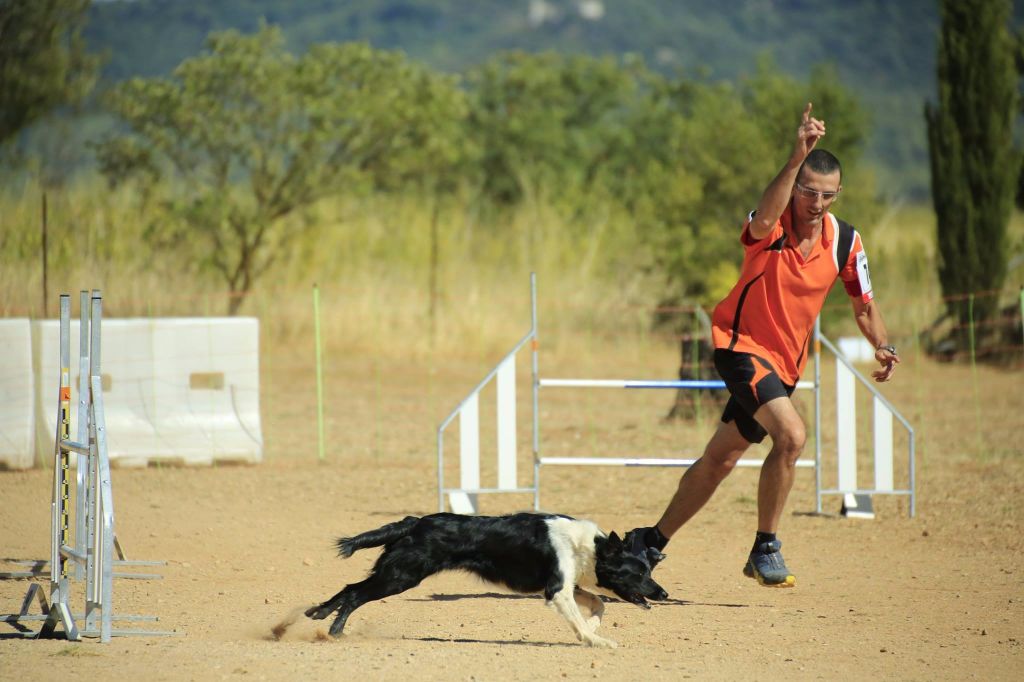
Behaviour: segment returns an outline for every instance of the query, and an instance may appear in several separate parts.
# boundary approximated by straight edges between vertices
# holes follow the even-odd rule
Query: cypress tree
[[[1020,158],[1014,146],[1013,126],[1017,111],[1017,71],[1015,65],[1015,44],[1008,27],[1011,7],[1009,0],[941,0],[941,29],[938,50],[938,103],[925,105],[930,153],[932,196],[937,217],[938,273],[949,313],[961,324],[959,338],[965,338],[968,315],[967,294],[977,293],[973,313],[976,322],[991,319],[998,311],[998,294],[1006,275],[1006,233],[1015,194]]]

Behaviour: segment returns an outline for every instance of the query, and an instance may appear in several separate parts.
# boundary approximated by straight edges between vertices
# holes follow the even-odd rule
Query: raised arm
[[[750,236],[755,240],[760,240],[767,236],[786,208],[790,200],[793,188],[801,165],[821,137],[825,135],[825,126],[824,122],[811,116],[812,104],[808,103],[805,108],[791,155],[788,161],[766,188],[758,204],[756,213],[749,227]]]

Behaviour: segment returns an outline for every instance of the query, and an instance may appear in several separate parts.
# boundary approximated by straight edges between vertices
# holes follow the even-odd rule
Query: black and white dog
[[[330,599],[305,611],[307,618],[322,619],[337,612],[329,631],[332,636],[340,635],[352,611],[367,603],[403,592],[418,585],[424,578],[446,570],[464,570],[520,593],[539,593],[567,620],[578,638],[588,646],[615,647],[616,643],[595,634],[605,607],[600,598],[588,590],[608,591],[626,601],[648,608],[647,598],[658,601],[669,598],[665,590],[652,579],[649,565],[628,551],[617,534],[604,535],[594,522],[551,514],[525,513],[494,517],[442,513],[404,519],[337,542],[340,555],[347,558],[359,549],[384,546],[368,578],[349,585]]]

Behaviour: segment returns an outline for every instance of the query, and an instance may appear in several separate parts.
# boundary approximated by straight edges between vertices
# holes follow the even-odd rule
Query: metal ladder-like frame
[[[23,621],[43,620],[42,628],[36,633],[21,627],[26,636],[45,638],[56,636],[59,627],[70,641],[83,637],[97,637],[108,643],[113,635],[172,635],[181,633],[171,632],[112,629],[112,621],[156,621],[154,616],[115,616],[113,612],[113,578],[161,579],[161,575],[113,573],[113,564],[161,565],[165,562],[125,561],[114,532],[114,511],[103,401],[102,377],[100,365],[102,301],[99,290],[81,293],[80,366],[77,441],[70,440],[70,297],[65,294],[60,296],[60,372],[51,510],[52,533],[49,565],[50,595],[48,604],[39,584],[31,584],[18,614],[0,615],[0,620],[18,625]],[[70,510],[69,477],[71,453],[78,455],[74,548],[69,543]],[[73,614],[70,605],[72,578],[85,579],[85,608],[82,614]],[[39,569],[47,562],[30,562],[35,569],[22,577],[42,574]],[[29,614],[33,602],[38,602],[42,614]],[[68,571],[74,565],[74,577]],[[114,560],[116,550],[121,560]]]

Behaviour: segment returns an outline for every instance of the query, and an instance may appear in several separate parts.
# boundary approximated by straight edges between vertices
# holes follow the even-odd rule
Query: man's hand
[[[882,367],[882,369],[873,371],[872,375],[876,382],[884,382],[889,380],[894,372],[896,366],[900,361],[898,356],[894,353],[883,347],[876,350],[875,357]]]
[[[812,150],[815,146],[818,140],[825,135],[825,126],[824,122],[811,116],[812,107],[812,103],[808,102],[802,116],[802,121],[797,132],[797,139],[794,146],[793,157],[794,161],[802,162]]]

